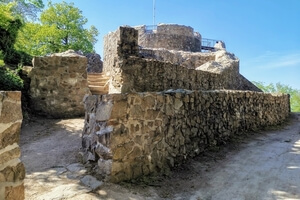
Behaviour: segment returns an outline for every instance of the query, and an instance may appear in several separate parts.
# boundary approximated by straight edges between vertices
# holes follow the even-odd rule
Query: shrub
[[[19,72],[21,68],[20,67],[16,70],[11,70],[3,66],[0,66],[0,90],[9,91],[22,90],[23,86],[23,80],[19,77],[18,72]]]

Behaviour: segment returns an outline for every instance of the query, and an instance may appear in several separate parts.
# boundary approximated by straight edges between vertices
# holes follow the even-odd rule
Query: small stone
[[[84,166],[82,164],[78,163],[74,163],[68,166],[67,167],[68,171],[73,172],[78,172],[82,170],[85,170]]]
[[[83,184],[89,187],[93,190],[97,189],[98,188],[102,185],[103,185],[103,182],[101,181],[99,181],[94,177],[90,175],[87,175],[85,176],[81,179],[80,180]]]

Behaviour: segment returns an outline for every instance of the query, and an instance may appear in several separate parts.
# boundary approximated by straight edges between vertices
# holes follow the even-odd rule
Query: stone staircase
[[[109,81],[110,77],[105,75],[104,73],[93,73],[91,74],[87,74],[88,88],[89,86],[90,91],[93,95],[108,94],[109,90]]]

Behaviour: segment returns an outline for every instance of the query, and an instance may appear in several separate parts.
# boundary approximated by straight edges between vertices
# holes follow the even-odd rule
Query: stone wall
[[[195,69],[200,66],[206,63],[211,61],[215,61],[216,57],[216,53],[209,53],[193,52],[179,51],[163,49],[144,48],[140,48],[140,55],[144,58],[151,59],[155,59],[159,61],[166,62],[168,62],[179,65],[186,68],[191,69]]]
[[[22,121],[21,98],[21,92],[12,92],[0,91],[0,200],[24,200],[24,186],[23,182],[25,175],[25,169],[23,164],[20,160],[20,155],[19,140]]]
[[[31,81],[30,90],[31,101],[30,102],[32,110],[38,114],[53,118],[62,118],[80,116],[84,115],[84,108],[82,100],[85,94],[89,94],[87,79],[87,74],[86,70],[87,66],[87,58],[72,51],[56,54],[50,56],[40,57],[35,57],[33,61],[33,68],[30,74]]]
[[[127,180],[154,173],[167,171],[171,168],[182,163],[186,158],[195,156],[207,148],[225,143],[231,136],[243,134],[248,131],[257,130],[266,126],[280,124],[289,116],[289,96],[282,94],[276,95],[257,92],[220,90],[216,91],[190,91],[181,89],[152,93],[148,92],[142,93],[95,95],[88,96],[85,102],[86,112],[83,136],[83,147],[86,151],[83,161],[93,160],[98,162],[98,173],[110,177],[111,181],[116,182]]]
[[[192,90],[225,89],[233,89],[261,91],[239,74],[239,59],[233,55],[224,50],[211,53],[195,53],[179,51],[173,51],[162,49],[138,49],[138,37],[137,32],[134,28],[126,27],[121,27],[115,32],[111,33],[105,37],[104,43],[104,71],[110,75],[111,79],[109,89],[109,93],[122,93],[133,92],[156,91],[161,91],[169,89],[175,89],[180,88]]]
[[[152,26],[150,30],[145,26],[139,26],[134,28],[138,30],[139,35],[138,38],[139,38],[138,42],[140,46],[147,48],[163,48],[171,50],[178,50],[196,52],[201,52],[201,35],[195,31],[192,27],[174,24],[159,24],[154,30]]]
[[[88,53],[84,56],[86,56],[88,60],[87,67],[87,73],[101,73],[103,70],[103,63],[101,59],[101,56],[99,54],[95,53]]]

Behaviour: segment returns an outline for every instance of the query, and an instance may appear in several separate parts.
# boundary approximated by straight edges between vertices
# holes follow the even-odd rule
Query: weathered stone
[[[23,119],[22,118],[21,101],[20,103],[21,98],[20,93],[14,92],[8,92],[13,94],[8,95],[8,93],[4,93],[0,92],[1,109],[0,116],[0,123],[6,123],[13,122],[19,120]]]
[[[80,180],[83,184],[89,187],[93,190],[95,190],[103,185],[103,182],[101,181],[99,181],[94,177],[90,175],[87,175],[85,176],[81,179]]]
[[[107,159],[111,159],[112,157],[111,150],[102,144],[100,143],[99,142],[96,146],[94,151],[95,151],[100,158]]]
[[[5,195],[4,200],[23,200],[25,199],[24,184],[19,185],[14,187],[14,186],[5,187]]]
[[[83,165],[79,163],[75,163],[68,165],[67,168],[70,172],[78,172],[84,170],[82,171],[86,171]]]
[[[95,53],[89,53],[85,55],[87,58],[88,59],[87,70],[88,73],[101,73],[103,69],[103,61],[102,63],[101,58],[99,54]]]
[[[10,126],[5,130],[1,133],[0,134],[0,149],[4,148],[9,145],[11,145],[15,143],[19,143],[19,139],[21,127],[21,122],[17,122],[19,123],[15,123]]]
[[[108,175],[110,175],[111,171],[112,164],[112,160],[111,159],[107,160],[101,159],[101,157],[98,161],[98,169],[99,173],[105,176]]]
[[[179,99],[176,98],[174,102],[174,106],[175,110],[179,110],[183,104],[183,102]]]
[[[99,121],[106,121],[110,118],[112,110],[112,108],[113,106],[111,101],[107,101],[109,102],[102,102],[97,106],[96,115],[96,120]]]
[[[131,117],[131,118],[136,119],[140,119],[141,116],[143,116],[143,108],[139,105],[135,105],[131,107],[129,112]]]
[[[13,149],[5,152],[1,154],[0,155],[0,166],[5,163],[9,161],[10,160],[17,158],[19,158],[21,154],[20,149],[21,148],[17,147]]]
[[[2,170],[0,172],[0,182],[16,182],[24,180],[25,176],[25,169],[23,163],[19,162],[16,166],[8,166]]]
[[[127,102],[125,101],[118,101],[118,103],[117,104],[113,106],[111,113],[111,118],[113,119],[118,118],[122,118],[126,116],[127,110]]]

